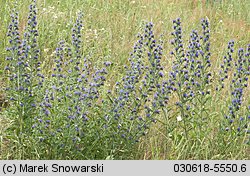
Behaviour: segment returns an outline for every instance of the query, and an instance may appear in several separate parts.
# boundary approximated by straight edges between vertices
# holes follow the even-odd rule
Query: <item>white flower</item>
[[[178,116],[177,117],[177,121],[181,121],[182,119],[180,115]]]
[[[55,19],[57,19],[58,17],[55,13],[53,17]]]

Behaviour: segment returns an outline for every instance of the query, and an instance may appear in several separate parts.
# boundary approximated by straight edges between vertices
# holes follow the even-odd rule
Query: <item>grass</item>
[[[134,1],[122,0],[117,1],[93,0],[88,0],[84,1],[78,0],[57,1],[47,0],[38,0],[39,43],[41,50],[41,58],[44,64],[43,67],[46,74],[50,73],[50,68],[47,63],[51,63],[55,55],[54,50],[57,46],[58,41],[66,37],[66,40],[70,41],[71,28],[79,11],[83,11],[84,15],[83,44],[84,51],[91,51],[91,55],[96,66],[100,66],[103,62],[108,60],[114,63],[107,76],[108,83],[104,86],[103,90],[114,90],[116,82],[121,79],[125,70],[123,65],[129,65],[128,58],[133,44],[136,40],[136,35],[144,25],[144,21],[152,21],[155,25],[154,29],[157,36],[164,31],[164,47],[165,53],[161,63],[167,71],[171,68],[171,64],[175,58],[169,54],[172,48],[170,43],[172,28],[172,20],[181,17],[185,42],[186,42],[192,29],[199,29],[199,25],[201,18],[208,18],[211,26],[211,61],[214,66],[212,72],[217,73],[229,40],[234,39],[236,43],[234,48],[243,47],[250,43],[250,15],[248,11],[250,4],[249,0],[231,1],[199,1],[177,0],[173,1],[167,0],[138,0]],[[217,135],[219,129],[214,127],[220,120],[222,112],[227,108],[222,102],[228,98],[228,90],[224,90],[223,94],[217,95],[217,102],[210,102],[210,115],[211,121],[208,121],[206,133],[198,140],[195,141],[183,139],[181,131],[174,129],[167,129],[165,125],[158,123],[151,127],[148,134],[142,140],[137,147],[136,153],[132,159],[249,159],[250,153],[249,146],[243,145],[237,145],[239,141],[230,136],[224,138]],[[1,0],[0,23],[0,63],[1,73],[5,65],[6,47],[8,42],[6,37],[7,29],[10,20],[9,15],[13,5],[12,1]],[[1,149],[0,159],[15,159],[17,154],[12,153],[7,148],[9,142],[5,137],[5,131],[7,126],[11,126],[12,122],[2,114],[0,117],[0,135]],[[27,8],[30,3],[28,0],[18,6],[20,14],[20,23],[21,27],[20,32],[23,33],[28,12]],[[178,122],[173,120],[175,117],[173,110],[167,118],[163,116],[159,117],[164,123],[173,123],[173,125],[178,126]],[[5,76],[1,75],[0,86],[4,88],[7,82]],[[245,96],[244,104],[250,105],[250,99]],[[6,93],[2,88],[0,93],[4,97]],[[250,93],[249,85],[245,93]],[[1,104],[6,99],[0,98]],[[171,118],[171,122],[167,121]]]

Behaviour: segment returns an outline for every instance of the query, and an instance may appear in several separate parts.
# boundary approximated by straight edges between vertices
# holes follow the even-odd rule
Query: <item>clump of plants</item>
[[[241,138],[245,143],[249,143],[249,128],[250,106],[244,104],[244,91],[249,87],[248,82],[250,71],[249,45],[247,49],[239,49],[237,55],[233,56],[234,41],[229,42],[228,49],[219,73],[212,72],[212,66],[210,46],[210,32],[208,18],[201,21],[202,31],[193,30],[186,46],[182,34],[181,20],[179,18],[173,21],[172,44],[174,48],[171,54],[174,59],[170,70],[166,70],[162,63],[162,59],[168,59],[164,49],[164,39],[154,35],[153,22],[146,23],[133,47],[128,59],[128,65],[124,65],[124,72],[121,80],[117,81],[113,90],[106,90],[105,86],[109,81],[106,76],[112,71],[112,63],[108,61],[103,62],[102,66],[98,65],[93,62],[96,58],[91,58],[91,52],[83,48],[83,37],[84,15],[79,13],[72,28],[71,39],[62,39],[55,50],[52,61],[44,60],[40,52],[36,0],[29,6],[29,13],[25,30],[21,34],[19,28],[19,14],[15,7],[12,13],[7,35],[9,42],[7,52],[5,72],[8,79],[6,91],[10,104],[4,113],[10,119],[11,124],[7,131],[6,139],[10,141],[9,145],[12,150],[12,155],[7,157],[18,159],[133,159],[138,154],[137,148],[141,141],[158,122],[164,126],[166,136],[171,136],[166,142],[180,143],[184,140],[192,143],[203,140],[208,133],[218,130],[215,135],[224,140],[224,144],[228,145],[226,138]],[[213,93],[220,93],[226,88],[224,83],[227,79],[231,82],[229,88],[230,95],[228,100],[222,103],[228,105],[228,109],[217,114],[219,125],[215,125],[215,129],[210,127],[211,119],[212,103],[217,100]],[[212,77],[220,79],[212,82]]]

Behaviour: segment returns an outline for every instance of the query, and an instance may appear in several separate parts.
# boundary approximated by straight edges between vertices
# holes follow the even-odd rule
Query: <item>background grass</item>
[[[108,60],[113,63],[112,70],[109,72],[107,80],[111,80],[105,85],[105,89],[113,89],[115,82],[122,77],[123,69],[123,65],[128,63],[127,59],[133,45],[136,40],[136,35],[140,30],[144,21],[152,21],[155,25],[155,30],[157,35],[164,32],[165,51],[170,51],[172,47],[170,45],[172,26],[172,19],[179,17],[181,18],[184,31],[184,41],[187,40],[192,29],[198,29],[201,18],[208,18],[211,26],[211,60],[214,67],[214,72],[218,72],[218,66],[227,47],[228,40],[234,39],[236,42],[236,47],[245,47],[250,41],[250,1],[246,0],[241,0],[237,1],[231,0],[226,1],[220,0],[204,0],[200,1],[196,0],[177,0],[173,1],[167,0],[137,0],[133,1],[129,0],[87,0],[83,1],[79,0],[65,0],[61,1],[53,0],[38,0],[39,43],[41,48],[42,59],[48,63],[52,60],[54,54],[53,52],[59,40],[66,36],[70,39],[70,31],[75,19],[76,15],[80,10],[84,12],[84,49],[92,51],[91,55],[97,65],[102,64],[104,60]],[[191,141],[180,140],[171,140],[171,133],[178,133],[178,131],[169,132],[169,129],[165,129],[161,124],[156,124],[154,127],[138,146],[138,152],[135,159],[240,159],[249,159],[249,148],[245,147],[239,148],[236,141],[230,141],[235,143],[235,152],[227,153],[227,150],[219,151],[224,147],[218,147],[212,144],[218,139],[211,140],[215,131],[212,132],[200,140],[195,142],[190,145]],[[10,11],[13,6],[13,1],[5,0],[0,0],[0,43],[0,72],[2,75],[5,62],[7,40],[6,37]],[[27,14],[27,8],[30,3],[30,0],[23,0],[19,5],[21,32],[24,30]],[[0,116],[0,139],[2,151],[10,152],[5,148],[4,131],[10,122],[6,119]],[[211,114],[212,121],[209,125],[211,126],[218,121],[216,112],[219,112],[228,107],[223,107],[219,106],[219,102],[213,102],[214,111]],[[163,64],[167,70],[173,58],[167,53],[165,53]],[[3,107],[5,92],[1,89],[0,103]],[[1,75],[0,80],[1,88],[5,87],[5,78]],[[222,99],[227,97],[228,93],[226,91],[219,97]],[[50,69],[49,64],[43,65],[47,71]],[[250,104],[249,97],[243,103]],[[249,86],[246,93],[250,93]],[[173,141],[177,141],[180,143],[173,143]],[[10,154],[5,155],[5,159]],[[224,145],[222,142],[216,142]],[[0,159],[3,159],[0,153]]]

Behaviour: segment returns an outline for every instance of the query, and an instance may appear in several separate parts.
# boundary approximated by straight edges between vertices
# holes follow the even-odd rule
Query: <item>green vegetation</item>
[[[195,1],[179,0],[175,1],[161,0],[140,0],[136,1],[120,0],[116,1],[94,0],[69,0],[65,1],[39,0],[35,3],[28,0],[18,2],[1,0],[0,23],[0,103],[1,107],[0,118],[0,159],[250,159],[249,139],[250,105],[249,90],[250,66],[250,18],[249,14],[250,2],[246,0],[234,1]]]

